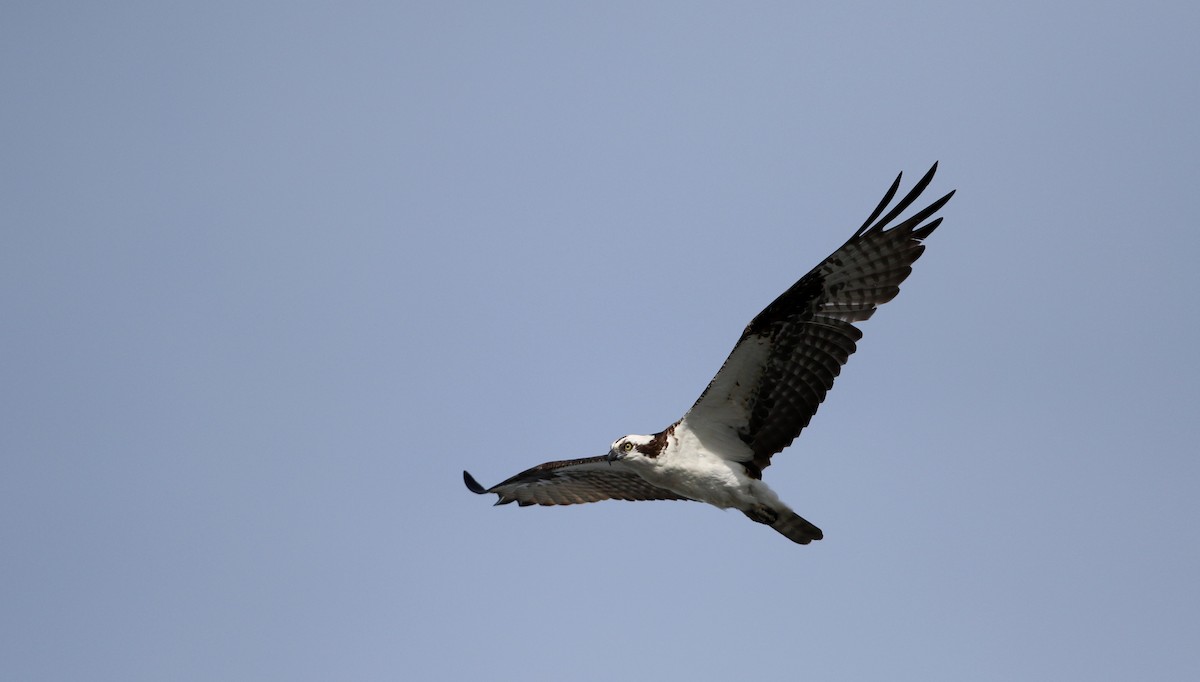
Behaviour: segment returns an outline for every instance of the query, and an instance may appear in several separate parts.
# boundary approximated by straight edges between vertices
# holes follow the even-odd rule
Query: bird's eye
[[[634,443],[626,441],[628,442],[623,443],[621,447],[622,452],[627,453],[631,452],[634,447]]]

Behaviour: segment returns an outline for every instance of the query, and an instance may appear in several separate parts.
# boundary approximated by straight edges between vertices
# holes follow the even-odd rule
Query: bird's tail
[[[791,510],[787,510],[780,513],[774,522],[770,524],[772,528],[794,542],[801,544],[808,544],[814,540],[820,540],[824,537],[822,531],[817,527]]]
[[[799,544],[808,544],[814,540],[819,540],[823,538],[823,534],[821,530],[785,506],[779,505],[758,504],[742,510],[747,517],[756,522],[768,525],[789,539]]]

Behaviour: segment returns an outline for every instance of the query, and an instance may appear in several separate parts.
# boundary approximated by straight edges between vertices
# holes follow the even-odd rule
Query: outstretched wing
[[[580,459],[548,462],[526,470],[490,488],[484,488],[468,472],[464,471],[464,482],[471,491],[479,494],[496,493],[498,497],[497,505],[517,502],[520,506],[537,505],[561,505],[585,503],[611,499],[634,501],[643,500],[686,500],[691,499],[648,483],[636,474],[629,471],[619,462],[610,462],[605,455]]]
[[[789,446],[810,421],[863,334],[852,323],[868,319],[880,305],[894,298],[924,249],[922,242],[943,221],[941,217],[925,222],[954,195],[952,191],[894,227],[888,226],[923,193],[937,170],[937,163],[887,214],[880,217],[895,196],[901,178],[900,174],[865,223],[848,241],[758,314],[747,326],[727,360],[683,420],[692,430],[731,429],[751,450],[747,468],[755,478],[769,465],[771,456]]]

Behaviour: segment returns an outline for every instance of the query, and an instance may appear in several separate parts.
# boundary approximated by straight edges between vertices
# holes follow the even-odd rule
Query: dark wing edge
[[[748,473],[758,478],[772,456],[790,445],[812,418],[863,334],[853,323],[870,318],[879,306],[893,299],[925,247],[921,242],[941,224],[941,217],[925,222],[954,196],[953,190],[895,226],[888,225],[919,198],[932,180],[938,166],[936,162],[896,205],[880,218],[895,197],[902,178],[901,172],[868,218],[849,240],[760,312],[746,328],[723,366],[685,417],[700,412],[733,428],[753,452],[753,461],[745,463]]]
[[[873,222],[890,202],[895,195],[901,181],[903,173],[899,173],[891,186],[876,208],[851,239],[858,238],[871,231],[881,231],[893,220],[919,197],[931,182],[938,168],[936,160],[931,167],[902,200],[884,217],[877,222]],[[914,227],[936,212],[952,198],[956,190],[952,190],[929,206],[895,227],[894,231],[910,231],[915,238],[924,240],[941,222],[941,217],[924,227],[914,229]]]
[[[469,490],[477,494],[495,493],[499,496],[496,505],[517,502],[519,506],[541,505],[548,506],[589,503],[610,499],[631,501],[654,500],[687,500],[691,499],[649,483],[636,474],[627,470],[618,462],[610,462],[605,455],[580,459],[549,462],[528,469],[490,488],[485,488],[464,469],[464,482]]]

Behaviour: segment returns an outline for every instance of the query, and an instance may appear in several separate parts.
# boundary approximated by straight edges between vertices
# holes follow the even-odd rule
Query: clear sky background
[[[0,15],[0,676],[6,680],[569,680],[670,679],[1107,680],[1200,678],[1200,577],[1196,261],[1200,246],[1200,6],[1193,2],[884,3],[6,2]],[[765,474],[779,495],[826,532],[826,540],[803,548],[735,513],[691,503],[605,503],[569,508],[494,508],[462,487],[464,467],[488,485],[542,461],[603,453],[616,436],[659,431],[691,405],[755,313],[850,235],[902,169],[908,186],[937,159],[942,163],[928,198],[959,189],[902,294],[863,326],[865,338],[810,428]]]

